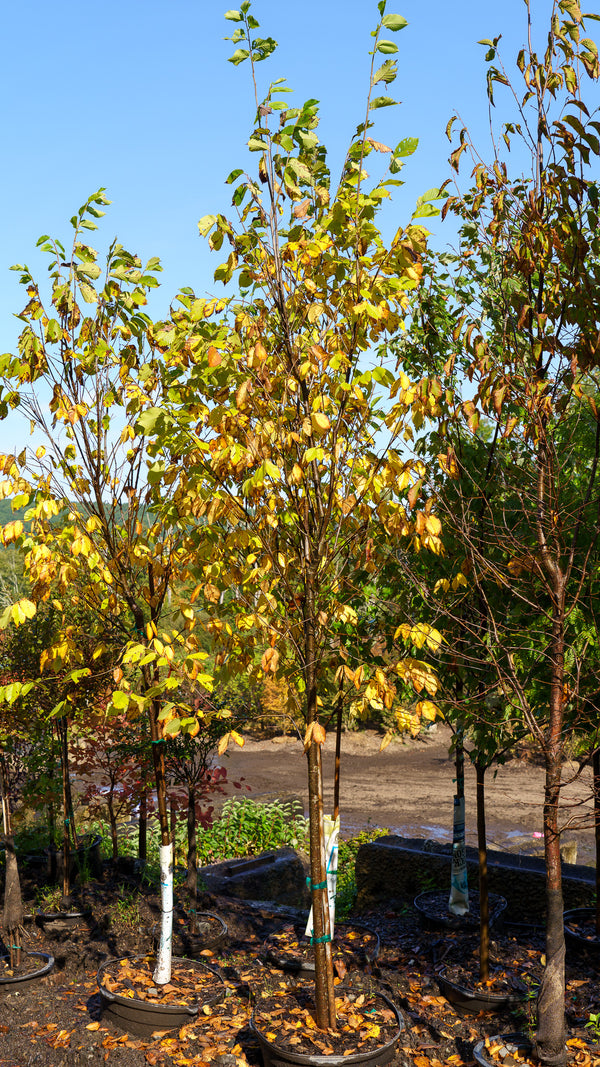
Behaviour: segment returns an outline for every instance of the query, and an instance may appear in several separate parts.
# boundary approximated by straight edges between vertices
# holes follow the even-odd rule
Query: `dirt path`
[[[385,751],[379,752],[381,736],[371,731],[344,734],[342,753],[341,799],[342,837],[365,827],[384,827],[407,836],[451,840],[454,763],[448,758],[449,728],[440,725],[424,739],[393,742]],[[489,846],[509,851],[537,854],[544,851],[541,835],[544,776],[544,769],[515,759],[504,766],[488,772],[487,791],[487,817]],[[254,798],[273,793],[282,796],[298,795],[306,802],[306,762],[299,740],[280,737],[256,742],[247,738],[243,748],[232,746],[225,761],[230,782],[242,775]],[[594,863],[595,853],[591,820],[591,772],[564,786],[562,820],[565,830],[562,840],[578,842],[578,863]],[[476,844],[474,770],[466,765],[467,844]],[[333,789],[334,742],[331,736],[324,747],[324,769],[326,792],[326,811],[332,807]],[[576,769],[575,765],[566,769],[565,783]]]

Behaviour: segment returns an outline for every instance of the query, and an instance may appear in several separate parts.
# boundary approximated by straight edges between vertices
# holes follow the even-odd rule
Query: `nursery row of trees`
[[[449,159],[456,178],[422,195],[410,219],[387,240],[377,221],[417,143],[409,137],[390,148],[372,136],[374,112],[394,103],[388,91],[397,74],[395,36],[407,23],[379,2],[365,113],[351,141],[338,184],[332,182],[314,100],[291,108],[282,81],[257,94],[257,65],[273,51],[246,2],[225,15],[233,26],[233,64],[251,63],[257,116],[248,146],[257,159],[256,173],[231,172],[232,213],[203,216],[198,226],[212,249],[228,252],[214,276],[227,287],[221,299],[180,291],[166,320],[154,323],[144,309],[160,268],[112,243],[104,265],[86,239],[107,201],[100,190],[74,215],[71,246],[44,236],[39,242],[50,261],[48,294],[25,266],[18,266],[27,297],[18,352],[1,357],[1,415],[18,410],[36,429],[38,449],[1,457],[0,495],[27,514],[4,525],[1,541],[22,551],[28,589],[3,612],[2,626],[19,630],[42,611],[53,611],[52,637],[40,650],[37,678],[11,677],[2,688],[6,740],[29,727],[21,711],[29,694],[57,721],[87,720],[99,706],[127,721],[146,718],[155,775],[165,877],[171,862],[164,751],[171,737],[200,734],[210,714],[195,699],[242,677],[280,680],[290,715],[303,722],[309,779],[311,861],[319,1026],[336,1026],[324,863],[321,751],[329,722],[351,704],[354,714],[387,708],[403,730],[443,713],[469,735],[479,775],[524,732],[536,738],[547,764],[544,819],[548,896],[547,964],[539,1000],[538,1051],[544,1064],[564,1059],[564,953],[558,810],[565,742],[576,730],[598,776],[598,636],[599,284],[598,187],[592,175],[600,153],[600,126],[582,98],[584,80],[598,78],[598,57],[576,0],[555,2],[544,54],[528,43],[516,60],[522,91],[501,65],[497,39],[485,42],[490,107],[499,85],[511,92],[515,117],[493,135],[491,162],[484,162],[462,128]],[[458,221],[458,248],[440,256],[428,251],[426,221],[441,210]],[[168,975],[168,888],[157,981]],[[466,159],[474,164],[471,183],[457,180]],[[225,725],[222,744],[242,739]]]

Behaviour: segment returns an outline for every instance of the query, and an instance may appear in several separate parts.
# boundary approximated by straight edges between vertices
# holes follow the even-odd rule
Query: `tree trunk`
[[[336,1028],[329,909],[326,877],[325,842],[323,819],[323,788],[321,746],[311,741],[308,751],[309,829],[311,884],[313,915],[315,966],[315,995],[317,1024],[320,1029]]]
[[[536,1053],[544,1067],[564,1067],[566,1062],[565,1027],[565,954],[560,836],[558,826],[558,806],[560,794],[562,763],[561,739],[563,722],[564,658],[564,618],[559,601],[555,608],[552,645],[550,651],[551,661],[550,717],[545,746],[545,767],[544,833],[546,873],[546,964],[538,996],[538,1023],[536,1035]]]
[[[112,850],[112,858],[115,863],[118,859],[118,833],[117,822],[114,810],[112,791],[108,796],[107,800],[107,804],[111,834]]]
[[[197,863],[197,840],[196,817],[196,794],[194,786],[190,785],[188,789],[187,818],[187,866],[186,887],[194,915],[194,927],[196,923],[197,891],[198,884]]]
[[[315,998],[317,1026],[323,1030],[336,1028],[335,1003],[331,946],[331,935],[326,874],[325,841],[323,817],[323,787],[321,745],[312,739],[307,750],[308,768],[309,823],[310,861],[315,963]],[[305,673],[307,704],[307,722],[309,726],[318,721],[317,684],[315,665],[314,601],[311,573],[307,577],[307,592],[305,606]]]
[[[460,725],[457,730],[455,756],[456,778],[456,791],[454,800],[452,854],[451,865],[451,883],[448,907],[453,914],[461,916],[469,913],[468,884],[466,861],[465,815],[464,782],[464,756],[463,729]]]
[[[69,769],[68,730],[68,721],[66,717],[59,719],[59,733],[61,741],[61,759],[66,770],[66,774],[64,778],[65,783],[66,805],[65,811],[68,818],[70,832],[74,848],[78,849],[78,838],[75,818]]]
[[[485,776],[486,766],[478,762],[475,764],[476,770],[476,803],[477,815],[479,894],[480,908],[480,981],[487,981],[489,977],[489,902],[487,852],[484,780]]]
[[[334,823],[339,816],[340,778],[341,756],[342,715],[343,705],[342,697],[343,693],[343,680],[339,685],[337,714],[336,723],[336,740],[335,759],[334,782],[334,793],[333,812],[332,816]]]
[[[67,902],[70,892],[70,843],[68,791],[67,783],[68,779],[67,744],[64,720],[60,719],[58,723],[58,727],[60,743],[62,782],[63,826],[63,841],[62,846],[63,868],[63,901]]]
[[[141,784],[139,802],[138,841],[138,858],[140,866],[143,870],[147,861],[147,784],[145,774]]]
[[[159,852],[161,891],[161,923],[160,938],[157,954],[157,960],[153,978],[157,985],[165,985],[170,981],[171,973],[173,905],[173,855],[167,806],[167,799],[164,752],[164,741],[160,738],[158,720],[159,707],[157,701],[152,700],[149,709],[149,715],[158,809],[161,843]]]
[[[8,782],[4,755],[0,753],[0,792],[2,807],[5,853],[5,884],[3,926],[8,935],[11,968],[19,966],[21,961],[21,931],[23,920],[22,898],[17,860],[12,833],[8,791]]]
[[[48,805],[48,829],[49,837],[50,881],[55,882],[57,875],[57,858],[56,849],[57,845],[56,824],[56,816],[54,798],[54,782],[56,771],[54,749],[54,725],[50,726],[50,761],[48,771],[48,776],[50,781],[50,785]]]
[[[591,768],[593,768],[594,780],[594,831],[596,842],[596,936],[600,938],[600,748],[597,748],[591,760]]]
[[[175,857],[176,837],[177,815],[176,805],[176,801],[173,794],[170,799],[170,838],[174,855]]]

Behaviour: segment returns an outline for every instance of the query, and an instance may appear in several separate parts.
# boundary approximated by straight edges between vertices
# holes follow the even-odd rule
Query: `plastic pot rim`
[[[490,1043],[501,1042],[506,1045],[512,1045],[517,1049],[523,1049],[528,1053],[532,1051],[533,1047],[533,1043],[525,1034],[519,1033],[510,1033],[502,1035],[494,1035],[488,1038]],[[495,1067],[494,1062],[485,1055],[486,1051],[485,1038],[475,1044],[473,1051],[473,1055],[477,1063],[482,1067]]]
[[[30,952],[23,950],[24,955],[31,957],[36,957],[46,961],[42,966],[35,971],[23,975],[4,977],[0,975],[0,986],[15,984],[37,980],[49,974],[54,966],[55,960],[51,954],[42,952],[34,951]]]
[[[427,898],[443,897],[447,895],[445,890],[425,890],[413,898],[413,905],[420,915],[439,928],[451,929],[470,926],[476,929],[479,925],[479,919],[468,913],[463,916],[456,916],[449,912],[447,916],[428,914],[425,906]],[[505,911],[508,905],[507,900],[500,894],[490,892],[489,897],[490,912],[489,917],[490,925]],[[479,892],[475,891],[469,894],[472,899],[479,898]]]
[[[257,1037],[261,1045],[268,1049],[270,1055],[279,1062],[284,1061],[304,1067],[341,1067],[345,1064],[358,1064],[371,1062],[387,1052],[391,1054],[405,1027],[404,1017],[395,1003],[383,991],[377,990],[373,994],[382,998],[395,1013],[398,1028],[394,1037],[376,1049],[369,1052],[355,1053],[347,1055],[291,1052],[268,1040],[261,1031],[256,1021],[256,1006],[254,1006],[250,1022],[250,1027]],[[274,1029],[274,1025],[271,1021],[269,1029]],[[340,990],[339,985],[336,990]]]
[[[520,993],[516,991],[504,993],[482,990],[475,990],[456,982],[446,975],[447,967],[442,965],[436,972],[436,978],[442,993],[446,995],[444,987],[457,992],[459,998],[473,1002],[474,1007],[478,1004],[489,1004],[489,1010],[493,1010],[503,1006],[510,1008],[518,1006],[526,1000],[528,995],[527,990]],[[485,1011],[485,1006],[478,1009]],[[445,997],[453,1003],[449,996]]]
[[[149,952],[130,956],[126,955],[111,958],[100,965],[96,975],[96,980],[102,997],[109,1003],[115,1003],[138,1010],[142,1013],[163,1013],[174,1016],[183,1014],[197,1016],[202,1005],[198,1000],[193,1005],[179,1004],[161,1004],[145,1001],[135,997],[127,997],[116,994],[104,987],[102,983],[103,974],[110,965],[126,959],[132,962],[149,958]],[[172,957],[172,965],[181,964],[198,967],[211,973],[222,983],[224,991],[225,986],[221,975],[212,967],[204,962],[180,957]]]

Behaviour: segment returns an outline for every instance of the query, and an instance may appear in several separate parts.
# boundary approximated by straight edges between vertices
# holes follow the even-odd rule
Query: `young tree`
[[[169,691],[177,690],[187,665],[198,676],[198,663],[206,654],[186,641],[185,627],[176,624],[176,579],[180,560],[187,558],[185,533],[174,523],[166,530],[151,512],[152,494],[149,484],[158,477],[143,435],[134,428],[142,405],[160,394],[161,384],[151,338],[151,322],[143,310],[149,289],[157,285],[158,259],[145,265],[116,242],[109,247],[104,277],[95,250],[81,240],[86,231],[93,230],[107,200],[101,190],[88,199],[71,221],[75,233],[70,250],[45,236],[38,243],[50,257],[50,296],[47,302],[27,267],[18,266],[29,300],[20,317],[24,323],[17,355],[3,355],[0,366],[3,385],[0,414],[17,407],[46,442],[35,451],[0,457],[0,497],[12,497],[13,507],[27,506],[26,523],[16,519],[3,527],[2,542],[22,545],[31,592],[4,611],[1,624],[18,626],[35,614],[38,605],[51,601],[64,620],[59,633],[41,657],[41,666],[59,666],[71,687],[69,701],[76,703],[74,691],[107,655],[111,663],[105,678],[111,708],[120,713],[148,716],[161,834],[162,929],[155,978],[161,984],[170,978],[172,904],[172,855],[165,785],[165,736],[161,723],[170,716]],[[90,636],[70,625],[69,611],[83,609],[93,621],[93,649],[86,648]],[[194,713],[179,715],[184,730],[199,728]],[[186,607],[186,626],[192,627],[194,610]],[[54,707],[52,714],[65,714],[64,700]]]
[[[168,485],[177,484],[172,508],[163,507],[163,516],[193,516],[198,544],[195,595],[204,599],[221,669],[286,678],[289,697],[304,720],[308,778],[317,1019],[320,1028],[336,1027],[325,867],[321,749],[325,739],[319,691],[326,668],[365,690],[365,699],[381,707],[395,696],[390,671],[361,664],[351,670],[332,636],[332,625],[342,621],[351,632],[358,619],[352,604],[363,578],[375,569],[373,529],[382,522],[391,536],[439,547],[439,524],[429,501],[418,500],[418,489],[406,498],[413,480],[413,465],[392,448],[408,424],[433,402],[427,394],[416,395],[371,355],[373,346],[400,328],[412,289],[419,283],[426,234],[420,219],[435,213],[436,189],[424,196],[410,222],[386,245],[376,224],[377,211],[396,186],[403,159],[415,150],[416,140],[408,138],[391,150],[371,135],[373,112],[394,102],[384,91],[396,77],[396,44],[385,35],[402,30],[406,21],[379,3],[365,116],[350,144],[338,186],[331,182],[325,151],[317,136],[318,110],[314,99],[297,108],[289,105],[286,86],[275,82],[262,99],[256,89],[256,65],[274,50],[275,41],[257,36],[258,24],[246,2],[225,16],[235,24],[233,64],[250,60],[256,96],[256,126],[247,144],[258,160],[257,178],[236,169],[229,177],[237,219],[206,215],[198,225],[215,250],[227,241],[231,252],[214,277],[228,283],[235,275],[239,294],[230,300],[200,299],[185,289],[170,322],[154,332],[165,353],[165,404],[146,407],[137,425],[154,439],[154,451]],[[436,680],[423,662],[404,656],[397,671],[420,691],[435,693]],[[370,182],[364,166],[382,155],[389,163],[383,179]],[[237,610],[233,626],[221,613],[225,591],[232,590]],[[186,457],[185,464],[163,456],[166,443],[172,455]]]
[[[444,209],[455,213],[461,224],[461,241],[453,284],[443,278],[433,282],[420,327],[421,360],[445,354],[441,376],[443,419],[427,446],[438,455],[452,489],[437,500],[447,536],[459,546],[453,572],[437,588],[439,611],[461,620],[462,636],[455,654],[479,676],[485,694],[496,690],[510,716],[522,720],[541,745],[546,767],[544,811],[547,899],[546,966],[538,1000],[537,1054],[543,1064],[562,1065],[566,1059],[564,1021],[564,947],[558,813],[565,734],[586,691],[597,692],[598,640],[593,599],[598,559],[600,424],[598,404],[599,284],[598,189],[590,169],[600,152],[600,125],[590,114],[581,94],[584,75],[598,79],[597,46],[584,36],[584,19],[576,0],[555,2],[546,47],[541,58],[534,52],[529,19],[529,42],[516,61],[525,86],[519,94],[497,59],[499,38],[486,41],[490,106],[497,84],[511,87],[517,115],[494,140],[494,156],[489,166],[480,160],[463,128],[450,160],[457,171],[462,154],[473,150],[475,185],[449,199]],[[531,173],[524,178],[518,165],[513,177],[509,152],[514,139],[531,154]],[[468,460],[470,443],[486,424],[479,467]],[[452,342],[446,345],[438,329],[453,319]]]

